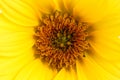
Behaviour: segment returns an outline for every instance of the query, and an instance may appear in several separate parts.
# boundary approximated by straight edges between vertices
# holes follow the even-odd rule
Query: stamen
[[[35,54],[39,55],[39,57],[43,62],[48,64],[52,69],[56,69],[59,70],[64,67],[67,69],[71,67],[72,66],[73,68],[76,64],[76,60],[78,60],[85,56],[85,51],[89,49],[89,43],[87,39],[88,35],[87,31],[86,30],[88,29],[89,25],[88,23],[80,21],[77,21],[73,16],[68,14],[69,13],[64,13],[57,11],[53,14],[49,14],[51,15],[45,17],[41,22],[41,25],[36,27],[35,33],[34,38],[35,36],[35,41],[36,41],[34,46],[35,50]]]

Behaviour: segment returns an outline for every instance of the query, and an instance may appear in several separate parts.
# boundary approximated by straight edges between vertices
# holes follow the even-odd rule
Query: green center
[[[66,50],[71,44],[71,36],[72,35],[68,34],[64,33],[66,34],[59,32],[56,34],[55,35],[55,36],[52,42],[52,43],[55,48],[61,49],[64,50],[62,49]]]

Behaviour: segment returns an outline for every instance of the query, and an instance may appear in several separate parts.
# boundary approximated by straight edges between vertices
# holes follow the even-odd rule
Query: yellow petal
[[[114,13],[120,12],[120,10],[118,6],[119,6],[120,1],[118,0],[80,0],[79,2],[74,9],[74,14],[77,15],[78,15],[84,19],[86,19],[84,20],[92,23],[93,23],[97,22],[109,15],[113,14]]]
[[[83,69],[82,68],[82,63],[81,63],[78,61],[76,61],[76,67],[78,80],[88,80]]]
[[[72,69],[69,71],[68,71],[63,68],[63,69],[60,70],[54,78],[53,80],[77,80],[76,71],[75,73],[74,69]]]
[[[92,26],[94,27],[95,31],[93,31],[91,35],[93,35],[94,39],[93,41],[92,39],[90,43],[95,52],[94,56],[95,55],[111,61],[120,61],[120,48],[119,50],[120,46],[120,36],[119,38],[120,34],[120,9],[119,11],[120,7],[120,6],[117,6],[117,2],[116,2],[117,0],[113,1],[113,5],[111,1],[111,9],[113,9],[112,11],[107,14],[109,15],[105,17],[100,21],[94,24],[96,25]],[[116,3],[116,4],[115,6],[115,1]],[[113,8],[114,6],[114,10]],[[109,8],[108,9],[109,11]]]
[[[95,55],[106,59],[109,60],[114,61],[112,60],[117,60],[115,61],[119,60],[120,62],[120,48],[119,50],[120,46],[120,37],[119,39],[120,33],[120,26],[119,28],[120,22],[114,23],[112,25],[112,22],[108,23],[110,24],[107,23],[104,25],[101,24],[101,28],[103,29],[99,29],[92,33],[93,37],[94,35],[94,40],[90,40],[92,41],[90,43],[92,47],[95,51]],[[107,26],[108,25],[110,26]]]
[[[42,13],[44,15],[45,14],[49,14],[54,11],[55,11],[57,7],[54,1],[52,0],[40,0],[36,1],[36,4],[38,9],[41,15]]]
[[[54,1],[57,8],[55,9],[62,11],[62,12],[66,12],[66,11],[70,13],[73,13],[73,9],[75,5],[76,7],[76,4],[80,1],[78,0],[73,0],[75,1],[71,0],[52,0]]]
[[[12,75],[12,73],[8,75],[3,75],[1,76],[0,74],[0,80],[13,80],[14,78],[12,77],[16,75],[13,73]]]
[[[60,11],[65,11],[65,9],[64,0],[53,0],[56,6],[56,9]]]
[[[30,53],[32,52],[26,52],[25,54],[17,56],[18,57],[6,57],[0,56],[0,80],[12,80],[10,79],[14,80],[13,79],[16,75],[19,70],[25,65],[26,65],[32,61],[34,59],[33,54]]]
[[[112,14],[109,14],[105,17],[99,21],[95,23],[94,24],[93,26],[96,31],[100,31],[100,30],[108,32],[108,31],[112,31],[114,33],[113,31],[117,30],[115,31],[117,31],[116,34],[120,34],[119,33],[119,32],[120,27],[119,29],[120,23],[120,12],[116,12]],[[119,11],[119,10],[118,9],[118,11]],[[113,29],[115,30],[112,30]],[[117,33],[117,32],[118,32],[118,33]]]
[[[96,56],[92,57],[91,55],[92,58],[95,62],[96,63],[100,66],[102,67],[100,68],[102,68],[110,74],[114,76],[115,76],[115,77],[120,79],[120,74],[119,76],[120,72],[120,68],[117,66],[116,65],[116,64],[120,64],[120,61],[114,62],[116,61],[109,61],[102,58],[100,58]]]
[[[51,71],[53,70],[49,69],[49,67],[43,64],[40,60],[37,59],[31,62],[31,63],[27,65],[22,69],[20,71],[16,77],[15,80],[49,80],[53,79],[53,78],[56,73],[56,71]]]
[[[115,68],[113,65],[108,64],[108,62],[98,59],[93,60],[90,56],[86,56],[86,58],[85,58],[83,63],[79,63],[81,64],[81,67],[79,68],[84,69],[83,70],[86,76],[87,80],[119,80],[120,78],[119,74],[120,74],[119,70],[113,71]],[[104,64],[101,64],[100,66],[99,64],[101,60],[102,62],[103,63],[104,61]],[[99,60],[99,62],[94,62],[97,60]],[[80,69],[77,71],[78,73]],[[103,68],[105,67],[106,65],[106,68]],[[104,65],[104,67],[102,66]]]
[[[26,52],[30,50],[31,52],[32,48],[32,47],[34,43],[32,32],[32,31],[21,32],[7,31],[2,29],[1,31],[0,29],[0,56],[7,56],[11,57],[23,54],[23,53],[26,54],[23,52]]]
[[[0,0],[0,5],[2,12],[3,17],[7,20],[8,20],[14,23],[15,24],[21,25],[24,26],[34,26],[38,25],[38,21],[37,16],[34,9],[29,5],[23,1],[19,0],[10,1],[6,0]],[[1,18],[0,20],[1,22]]]
[[[76,5],[77,5],[80,0],[62,0],[64,5],[64,7],[66,10],[67,11],[73,13],[73,10]]]

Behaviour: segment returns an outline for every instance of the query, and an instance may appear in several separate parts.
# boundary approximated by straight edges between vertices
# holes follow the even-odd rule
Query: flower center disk
[[[69,13],[64,13],[57,11],[52,14],[48,15],[46,15],[42,20],[40,26],[37,26],[35,29],[35,36],[34,34],[35,40],[35,46],[34,44],[35,51],[35,55],[39,56],[39,57],[43,62],[48,64],[52,69],[56,69],[59,70],[64,67],[64,68],[69,69],[70,67],[74,67],[76,64],[76,60],[78,60],[85,56],[85,51],[89,49],[89,43],[87,39],[88,35],[87,30],[89,26],[88,23],[80,21],[77,21],[73,16],[68,14]]]

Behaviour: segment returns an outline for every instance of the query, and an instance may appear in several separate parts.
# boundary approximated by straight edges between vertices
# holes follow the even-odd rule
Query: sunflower
[[[11,0],[13,1],[7,0],[0,0],[0,80],[120,80],[120,22],[120,0],[35,0],[37,1],[31,0]]]

